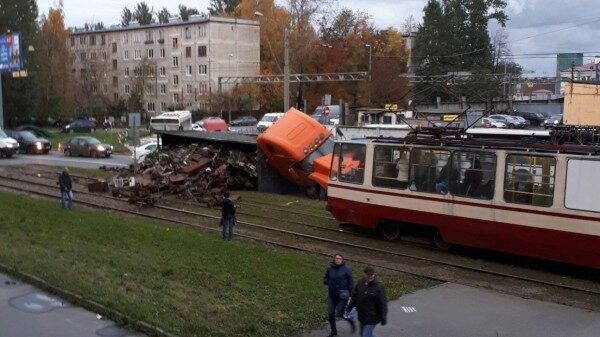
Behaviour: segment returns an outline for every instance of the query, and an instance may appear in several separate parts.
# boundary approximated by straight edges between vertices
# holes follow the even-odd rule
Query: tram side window
[[[578,159],[569,159],[567,163],[566,192],[565,190],[565,207],[571,209],[583,210],[585,211],[600,212],[600,204],[596,198],[600,190],[600,179],[598,179],[598,172],[600,172],[600,161],[596,160]]]
[[[410,189],[413,191],[426,192],[442,194],[447,194],[449,183],[449,176],[454,169],[450,160],[450,151],[418,148],[412,148],[410,158]]]
[[[554,158],[545,156],[525,155],[507,155],[504,191],[504,198],[506,202],[548,207],[552,205],[553,201],[555,177],[556,161]]]
[[[346,143],[341,145],[339,172],[338,178],[340,182],[344,182],[358,184],[362,184],[364,180],[364,174],[366,151],[366,146],[362,144],[352,144]]]
[[[492,200],[494,192],[494,185],[496,170],[496,155],[493,153],[489,153],[469,151],[454,151],[452,157],[452,164],[456,169],[451,171],[449,189],[452,194],[457,196]]]
[[[375,146],[374,150],[373,173],[373,178],[372,182],[373,186],[400,189],[405,189],[408,187],[409,173],[409,157],[410,153],[408,148],[392,146]]]
[[[338,179],[338,169],[340,165],[340,154],[341,144],[338,143],[334,145],[334,149],[333,151],[331,167],[330,174],[330,179],[334,181]]]

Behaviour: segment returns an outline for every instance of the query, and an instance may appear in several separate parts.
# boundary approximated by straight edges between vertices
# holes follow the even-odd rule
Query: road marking
[[[412,307],[404,307],[403,305],[402,309],[404,312],[409,313],[413,313],[417,312],[416,308]]]

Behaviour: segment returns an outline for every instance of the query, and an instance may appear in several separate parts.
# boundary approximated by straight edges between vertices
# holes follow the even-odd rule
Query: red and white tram
[[[421,225],[432,229],[434,243],[440,246],[447,244],[459,244],[557,261],[593,268],[600,268],[600,147],[587,145],[554,145],[545,143],[499,140],[424,139],[415,137],[395,140],[387,139],[339,142],[335,144],[328,189],[328,207],[338,221],[378,230],[388,239],[397,239],[404,224]]]

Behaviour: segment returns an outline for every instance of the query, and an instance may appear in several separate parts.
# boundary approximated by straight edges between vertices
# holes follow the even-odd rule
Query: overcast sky
[[[555,55],[524,55],[522,54],[569,52],[586,52],[584,62],[596,55],[600,55],[600,1],[592,0],[508,0],[507,13],[510,19],[506,25],[510,46],[515,60],[527,70],[533,70],[536,74],[551,76],[555,74],[556,62]],[[421,21],[426,0],[338,0],[338,8],[344,7],[369,13],[377,26],[381,28],[392,26],[400,29],[404,21],[411,15],[418,21]],[[67,26],[81,26],[86,22],[104,22],[106,26],[119,23],[122,9],[125,5],[131,8],[140,0],[63,0]],[[193,7],[205,12],[209,2],[205,0],[186,1],[146,0],[145,2],[157,9],[166,7],[172,12],[177,12],[177,4],[183,3],[189,7]],[[58,2],[54,0],[38,0],[39,12],[46,12],[51,5]],[[497,25],[490,25],[492,30],[497,29]],[[280,4],[284,0],[277,0]]]

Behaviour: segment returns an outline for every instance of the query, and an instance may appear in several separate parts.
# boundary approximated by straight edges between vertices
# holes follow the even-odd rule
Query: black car
[[[59,144],[59,151],[64,153],[65,156],[87,156],[96,158],[99,157],[109,157],[112,153],[113,147],[110,145],[101,143],[97,138],[86,136],[76,136],[78,137],[67,138],[64,142]]]
[[[21,153],[34,154],[47,154],[51,149],[51,143],[47,139],[38,137],[29,131],[25,131],[5,130],[6,134],[11,137],[18,141],[19,145],[19,150]]]
[[[92,121],[88,120],[80,119],[79,120],[75,120],[70,123],[66,125],[62,128],[62,132],[94,132],[96,129],[96,123]]]
[[[529,121],[532,126],[542,126],[544,121],[548,116],[545,114],[540,112],[536,112],[518,111],[515,115],[522,117],[527,120]]]
[[[228,124],[231,126],[255,126],[258,122],[256,118],[252,116],[243,116],[233,120]]]
[[[51,132],[40,127],[33,125],[20,125],[15,128],[16,131],[28,131],[35,135],[36,137],[43,138],[52,138],[53,136]]]
[[[556,114],[558,115],[553,115],[544,120],[543,125],[545,128],[546,129],[560,125],[564,124],[563,123],[563,115],[561,114]]]

